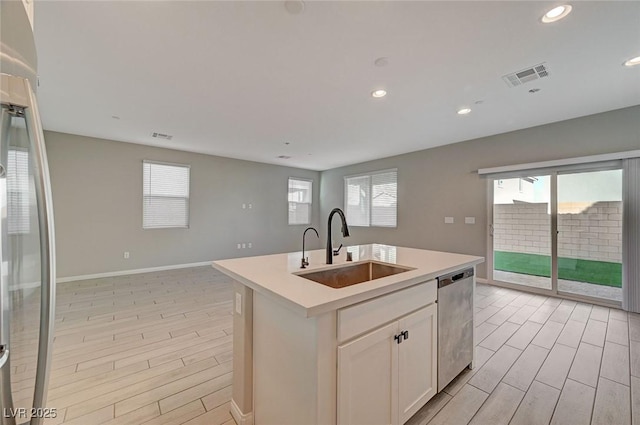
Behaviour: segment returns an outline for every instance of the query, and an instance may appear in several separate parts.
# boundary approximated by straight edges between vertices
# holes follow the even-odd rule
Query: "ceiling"
[[[541,24],[540,17],[558,2],[400,2],[305,2],[303,13],[291,14],[283,2],[89,1],[54,1],[35,4],[35,31],[39,62],[39,99],[44,129],[316,170],[321,170],[640,104],[640,67],[622,67],[624,60],[640,55],[640,2],[573,2],[573,12],[560,22]],[[545,62],[550,76],[510,89],[501,76]],[[151,138],[152,131],[173,135],[171,141]],[[389,91],[385,98],[374,99],[370,92],[381,88]],[[455,112],[466,105],[473,111],[464,117]],[[375,66],[375,59],[387,57],[387,66]]]

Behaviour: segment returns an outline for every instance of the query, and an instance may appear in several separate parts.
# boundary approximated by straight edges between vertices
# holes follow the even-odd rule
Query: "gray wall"
[[[303,226],[288,226],[287,177],[314,179],[312,225],[318,226],[319,173],[311,171],[105,140],[53,132],[45,132],[53,193],[56,235],[58,277],[64,277],[208,261],[216,259],[300,250]],[[142,230],[142,163],[143,159],[191,164],[190,229]],[[238,242],[252,242],[253,249],[237,250]],[[321,243],[310,238],[310,248],[317,248]],[[130,251],[130,260],[123,259],[123,251]],[[252,209],[242,209],[242,203],[252,204]]]
[[[396,229],[353,227],[347,244],[369,243],[376,242],[486,256],[487,236],[487,181],[477,175],[477,169],[498,166],[640,149],[640,106],[623,109],[430,149],[325,171],[321,174],[320,214],[323,234],[327,232],[324,219],[332,208],[344,206],[344,176],[398,167],[398,225]],[[476,225],[464,225],[464,216],[476,216]],[[340,241],[337,220],[332,229],[334,240]],[[455,224],[444,224],[444,216],[454,216]],[[486,267],[482,264],[477,271],[480,276],[486,278]]]

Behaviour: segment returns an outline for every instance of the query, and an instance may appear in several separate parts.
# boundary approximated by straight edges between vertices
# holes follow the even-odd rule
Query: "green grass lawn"
[[[622,273],[622,265],[617,263],[576,259],[559,257],[558,262],[558,267],[559,279],[587,282],[600,285],[615,287],[621,287]],[[497,270],[539,276],[550,277],[551,265],[551,257],[542,255],[497,251],[494,252],[494,268]]]

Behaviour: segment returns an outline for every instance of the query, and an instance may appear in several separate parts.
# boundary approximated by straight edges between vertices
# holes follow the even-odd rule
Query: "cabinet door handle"
[[[399,334],[394,336],[394,340],[399,344],[402,342],[404,335],[405,334],[401,333]]]
[[[404,341],[405,340],[409,339],[409,334],[407,330],[406,330],[400,334],[404,337]]]

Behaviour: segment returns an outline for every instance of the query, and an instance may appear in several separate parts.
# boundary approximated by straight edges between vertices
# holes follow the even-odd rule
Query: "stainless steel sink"
[[[352,264],[334,268],[305,273],[298,274],[299,276],[333,288],[341,288],[405,272],[413,269],[395,265],[369,261],[367,262]]]

